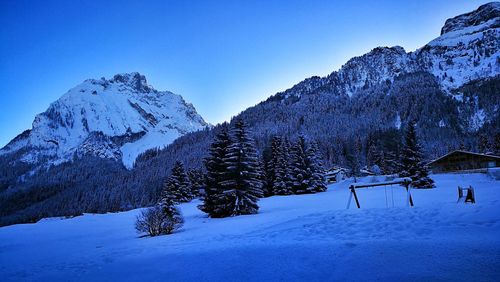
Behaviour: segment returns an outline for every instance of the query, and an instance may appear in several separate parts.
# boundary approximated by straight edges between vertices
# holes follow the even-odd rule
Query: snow
[[[432,175],[437,185],[436,189],[412,190],[415,207],[407,208],[404,202],[404,188],[398,186],[357,189],[362,208],[345,210],[352,180],[330,185],[328,192],[309,195],[272,197],[261,200],[259,214],[220,219],[209,219],[196,208],[198,201],[180,205],[186,221],[182,229],[169,236],[139,238],[132,227],[139,210],[112,214],[95,215],[91,214],[64,220],[52,219],[33,224],[24,224],[0,228],[0,276],[3,281],[33,280],[40,281],[265,281],[274,280],[287,281],[434,280],[477,281],[496,280],[500,274],[500,183],[483,174]],[[457,185],[474,186],[478,203],[474,205],[457,204]],[[384,177],[361,178],[362,182],[385,181]],[[391,194],[395,198],[393,208]]]
[[[470,127],[469,127],[472,131],[476,131],[480,129],[484,124],[486,119],[486,114],[484,110],[485,109],[478,109],[471,118],[470,121]]]
[[[495,18],[481,24],[475,26],[471,26],[463,27],[461,29],[449,32],[442,35],[428,43],[428,45],[433,46],[455,46],[461,44],[467,44],[472,41],[477,40],[482,38],[482,32],[494,27],[498,24],[498,18]]]
[[[402,128],[401,127],[401,118],[398,112],[395,122],[395,127],[398,129]]]

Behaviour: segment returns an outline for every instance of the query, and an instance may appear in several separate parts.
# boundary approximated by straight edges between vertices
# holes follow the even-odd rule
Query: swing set
[[[410,188],[411,178],[404,178],[396,181],[387,182],[383,182],[370,184],[353,184],[349,187],[350,193],[349,199],[347,205],[347,209],[349,209],[353,196],[357,206],[357,208],[360,208],[360,203],[356,193],[356,189],[363,188],[369,188],[373,187],[384,186],[385,198],[387,208],[388,206],[387,186],[390,186],[391,192],[392,205],[394,208],[394,202],[393,185],[401,185],[405,187],[406,191],[406,200],[407,206],[414,206]]]

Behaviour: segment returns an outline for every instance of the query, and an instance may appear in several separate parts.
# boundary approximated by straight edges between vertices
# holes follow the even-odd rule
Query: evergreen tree
[[[293,182],[294,184],[293,170],[294,168],[292,164],[291,145],[288,139],[289,138],[283,138],[282,141],[283,163],[284,169],[283,168],[284,174],[284,179],[286,187],[293,193]]]
[[[374,165],[378,165],[377,162],[378,162],[380,157],[379,154],[379,150],[377,147],[377,145],[372,138],[370,138],[367,145],[368,149],[366,157],[368,166],[370,167]]]
[[[293,146],[291,156],[293,171],[292,169],[293,189],[294,193],[298,194],[309,193],[314,193],[315,189],[310,186],[310,170],[307,162],[306,149],[306,142],[304,136],[299,136],[295,145]]]
[[[383,159],[384,168],[383,170],[384,174],[393,174],[398,173],[401,171],[402,167],[401,163],[400,163],[398,158],[394,152],[392,151],[385,151],[383,155],[384,161]]]
[[[289,176],[289,158],[288,149],[286,146],[286,144],[283,139],[277,136],[273,138],[272,149],[272,154],[273,156],[271,164],[273,166],[272,171],[273,194],[278,195],[288,195],[292,194],[292,190],[290,185]]]
[[[231,144],[227,123],[224,123],[220,131],[215,138],[209,149],[209,155],[205,160],[205,167],[207,172],[206,177],[206,181],[205,194],[203,200],[203,204],[199,206],[199,209],[207,213],[211,217],[215,218],[229,216],[234,209],[234,204],[229,194],[225,193],[225,189],[222,184],[226,180],[228,179],[228,169],[226,164],[224,161],[227,155],[228,148]]]
[[[249,135],[246,129],[246,126],[242,119],[235,122],[232,132],[232,144],[229,145],[224,161],[227,171],[227,178],[221,183],[225,189],[224,193],[229,196],[234,210],[226,216],[234,216],[246,214],[256,214],[259,208],[257,204],[259,198],[263,196],[262,187],[262,174],[256,150],[254,141]]]
[[[490,151],[490,146],[488,138],[486,135],[487,134],[482,134],[479,136],[479,140],[478,149],[479,153],[486,153]]]
[[[172,173],[165,183],[166,190],[170,190],[172,194],[176,196],[177,203],[190,201],[193,198],[191,184],[187,175],[184,168],[183,164],[179,161],[177,161],[172,169]]]
[[[153,236],[163,234],[169,234],[181,227],[184,221],[181,213],[175,205],[185,200],[180,183],[179,178],[175,177],[173,175],[168,178],[163,187],[159,203],[154,207],[149,209],[141,214],[138,218],[136,224],[136,229],[139,231],[148,232]]]
[[[200,196],[200,189],[203,189],[205,186],[205,176],[201,170],[199,169],[190,169],[187,174],[190,182],[191,184],[191,194],[192,194],[194,198],[196,198]]]
[[[264,197],[268,197],[273,195],[272,187],[273,183],[272,179],[274,174],[274,167],[272,164],[272,153],[271,144],[270,144],[264,148],[262,154],[262,166],[264,170],[263,175],[263,193]]]
[[[402,170],[400,174],[401,177],[410,177],[412,180],[412,186],[416,188],[431,188],[435,187],[434,182],[428,175],[428,170],[425,164],[422,159],[422,151],[420,145],[418,144],[415,126],[415,122],[409,122],[407,130],[403,149],[402,164]]]
[[[497,132],[494,137],[493,146],[493,150],[495,154],[496,155],[500,155],[500,132]]]
[[[315,192],[322,192],[326,191],[327,187],[326,186],[326,182],[324,174],[324,170],[322,166],[320,158],[318,154],[318,150],[316,142],[310,142],[310,143],[306,151],[307,161],[309,172],[310,177],[309,184],[310,188],[314,189]]]

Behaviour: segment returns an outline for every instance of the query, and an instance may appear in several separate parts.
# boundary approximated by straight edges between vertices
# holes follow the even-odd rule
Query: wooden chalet
[[[429,167],[433,173],[447,172],[464,171],[471,171],[475,170],[480,171],[485,171],[490,168],[500,167],[500,156],[498,156],[487,154],[482,154],[460,150],[456,150],[428,163]]]

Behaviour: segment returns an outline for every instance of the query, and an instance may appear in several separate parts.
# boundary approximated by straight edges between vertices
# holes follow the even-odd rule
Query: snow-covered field
[[[105,215],[87,215],[70,219],[47,219],[35,224],[25,224],[0,228],[0,281],[271,281],[353,281],[380,280],[441,281],[445,280],[480,281],[498,281],[500,277],[500,183],[483,174],[451,175],[433,175],[438,188],[430,190],[413,190],[415,208],[405,207],[403,187],[374,188],[357,192],[363,209],[346,209],[349,181],[332,185],[327,192],[311,195],[271,197],[260,201],[261,210],[258,215],[219,219],[209,219],[196,208],[197,201],[181,205],[186,222],[181,231],[169,236],[139,238],[134,229],[134,220],[139,210]],[[470,185],[476,189],[477,205],[457,204],[457,185]]]

